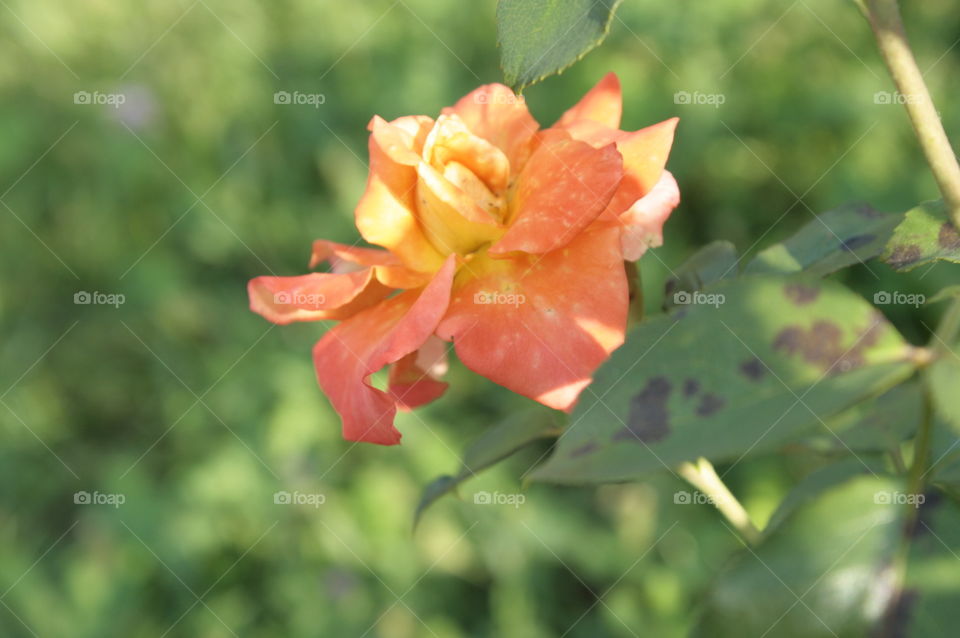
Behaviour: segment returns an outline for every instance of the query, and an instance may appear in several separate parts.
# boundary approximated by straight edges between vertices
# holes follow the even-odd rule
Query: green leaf
[[[825,491],[869,472],[880,474],[885,473],[880,463],[873,459],[868,459],[867,464],[861,459],[849,457],[817,469],[804,477],[782,500],[770,518],[765,529],[765,534],[769,537],[796,510],[818,499]]]
[[[956,229],[948,219],[946,208],[941,200],[922,204],[906,213],[905,219],[895,230],[882,256],[883,260],[898,271],[908,271],[920,266],[939,260],[954,262],[960,262],[960,237]]]
[[[483,435],[466,448],[462,457],[463,465],[460,471],[455,475],[442,475],[426,486],[422,493],[414,515],[414,529],[427,508],[444,495],[453,491],[463,482],[473,476],[478,472],[493,465],[535,441],[560,434],[554,419],[554,413],[546,411],[541,408],[533,408],[514,415],[485,431]]]
[[[923,416],[922,386],[916,382],[908,382],[899,385],[873,400],[864,402],[827,421],[821,431],[806,443],[812,447],[823,452],[882,452],[894,449],[916,432]]]
[[[542,80],[548,76],[563,71],[601,43],[608,33],[616,10],[622,0],[500,0],[497,9],[498,42],[501,48],[501,66],[507,84],[517,91]]]
[[[860,263],[879,256],[883,251],[897,224],[903,220],[903,216],[882,213],[865,204],[849,204],[821,214],[786,241],[771,246],[759,253],[745,268],[745,274],[786,274],[803,271],[814,275],[823,276],[854,264]]]
[[[738,259],[736,247],[731,242],[719,240],[706,245],[675,269],[665,285],[665,307],[671,307],[683,302],[685,292],[688,295],[720,280],[736,276],[738,272]]]
[[[930,389],[933,402],[938,414],[956,434],[960,436],[960,357],[955,351],[946,351],[926,369],[924,377]]]
[[[960,302],[954,299],[941,319],[931,346],[935,358],[923,373],[937,416],[944,421],[954,434],[960,435],[960,359]],[[941,291],[933,300],[940,300],[953,297],[956,292],[954,286]]]
[[[768,530],[758,548],[741,552],[720,575],[706,597],[704,611],[694,635],[715,638],[758,636],[785,638],[861,638],[873,634],[871,630],[880,624],[897,591],[895,573],[891,566],[902,540],[902,530],[909,508],[895,501],[905,495],[901,481],[890,478],[863,475],[828,487],[814,499],[805,497],[788,505],[792,511],[783,516],[774,515],[779,524]]]
[[[905,585],[900,602],[890,615],[890,624],[895,624],[900,633],[891,635],[926,637],[953,635],[956,627],[960,624],[960,606],[956,605],[960,597],[960,516],[960,510],[953,501],[935,492],[928,492],[919,513],[919,521],[910,535],[911,545]]]
[[[703,456],[711,460],[736,459],[747,453],[768,450],[806,434],[823,419],[889,388],[910,375],[914,369],[912,350],[881,314],[859,296],[835,282],[809,278],[750,277],[724,281],[692,297],[693,304],[640,325],[595,375],[595,381],[585,390],[551,458],[533,472],[532,479],[564,483],[588,483],[629,480]]]
[[[933,426],[930,460],[932,466],[928,472],[929,482],[956,491],[960,490],[960,434],[944,420],[940,414],[935,412]]]
[[[951,285],[942,289],[933,296],[927,303],[935,303],[960,298],[960,285]]]

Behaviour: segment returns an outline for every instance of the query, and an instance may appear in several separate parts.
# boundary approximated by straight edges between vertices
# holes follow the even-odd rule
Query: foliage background
[[[415,536],[409,528],[421,487],[438,474],[456,470],[463,445],[526,402],[454,365],[448,395],[431,407],[399,419],[405,445],[390,449],[342,442],[336,417],[315,385],[309,352],[322,327],[304,324],[275,330],[246,310],[245,280],[255,275],[304,273],[311,238],[355,241],[350,215],[366,179],[366,124],[372,115],[433,114],[479,84],[498,80],[493,1],[472,4],[398,0],[345,3],[326,0],[146,0],[136,3],[4,0],[0,9],[0,259],[4,274],[0,289],[0,429],[0,636],[524,636],[683,636],[692,624],[703,589],[739,542],[709,507],[673,504],[680,483],[668,474],[637,484],[588,489],[528,485],[522,507],[473,505],[474,491],[519,492],[522,476],[548,448],[532,448],[479,477],[429,511]],[[852,4],[825,0],[650,3],[627,0],[606,43],[573,69],[525,91],[532,112],[547,125],[609,69],[618,72],[625,88],[625,129],[679,115],[682,119],[670,166],[681,186],[683,202],[668,225],[666,245],[642,261],[648,309],[657,309],[669,268],[710,239],[728,239],[749,252],[783,238],[819,212],[848,200],[867,200],[883,210],[902,210],[937,195],[901,107],[874,103],[875,92],[892,91],[866,25]],[[905,20],[948,132],[960,130],[948,81],[960,61],[960,18],[948,3],[907,3]],[[760,522],[816,459],[798,456],[745,460],[730,474],[732,486]],[[933,293],[954,274],[947,266],[903,276],[874,264],[845,275],[866,297],[881,289]],[[274,505],[277,490],[325,494],[320,508]],[[126,94],[124,108],[74,104],[75,91]],[[120,508],[73,504],[79,490],[124,494]],[[324,94],[321,107],[273,104],[277,90]],[[74,305],[77,291],[122,293],[123,306]],[[722,106],[674,104],[677,90],[725,96]],[[919,343],[927,329],[904,311],[899,326]]]

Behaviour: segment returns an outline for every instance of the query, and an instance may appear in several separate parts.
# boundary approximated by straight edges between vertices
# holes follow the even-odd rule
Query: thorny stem
[[[683,463],[678,469],[678,473],[693,486],[708,496],[713,504],[738,532],[746,543],[752,546],[757,544],[761,536],[760,532],[752,522],[743,506],[729,490],[722,480],[717,474],[712,464],[706,458],[701,458],[695,463]]]
[[[904,103],[927,161],[933,173],[955,226],[960,229],[960,166],[954,153],[909,44],[903,24],[897,0],[855,0],[869,20],[883,58],[900,94],[904,97]]]

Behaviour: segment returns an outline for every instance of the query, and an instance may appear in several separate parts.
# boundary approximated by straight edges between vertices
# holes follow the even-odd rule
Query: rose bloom
[[[662,225],[680,200],[677,183],[664,168],[673,140],[676,118],[633,132],[619,131],[622,103],[619,79],[610,73],[548,129],[541,129],[521,99],[503,84],[482,85],[437,117],[407,116],[388,122],[375,116],[369,125],[369,179],[354,215],[362,239],[383,249],[315,240],[310,267],[326,262],[331,270],[292,277],[258,277],[248,283],[251,309],[272,322],[339,320],[314,347],[313,356],[319,384],[341,417],[346,439],[390,445],[402,438],[393,424],[397,409],[410,409],[438,398],[445,390],[446,351],[450,340],[464,365],[498,384],[555,409],[570,411],[596,369],[624,339],[630,302],[624,261],[637,261],[648,247],[662,244]],[[372,386],[370,376],[389,364],[386,390]]]

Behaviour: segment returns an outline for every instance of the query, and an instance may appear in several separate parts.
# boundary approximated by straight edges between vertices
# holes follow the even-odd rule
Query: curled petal
[[[552,135],[545,139],[530,159],[518,179],[515,192],[510,204],[512,224],[506,233],[489,251],[497,256],[517,250],[529,253],[546,253],[568,244],[604,210],[617,188],[623,176],[621,157],[613,143],[600,149],[565,136]]]
[[[453,340],[458,356],[468,368],[513,391],[557,409],[569,411],[599,365],[623,342],[628,306],[627,280],[620,252],[620,231],[615,227],[587,229],[563,250],[551,252],[541,256],[518,254],[499,259],[481,256],[467,263],[458,274],[449,310],[437,330],[438,337]]]
[[[449,384],[439,380],[446,372],[448,365],[446,353],[447,344],[436,337],[430,337],[419,350],[404,357],[390,366],[388,389],[400,410],[410,410],[433,401],[441,396],[446,390]]]
[[[533,136],[540,127],[528,110],[523,97],[515,95],[512,90],[501,84],[488,84],[480,87],[462,98],[452,107],[443,110],[443,114],[457,114],[470,131],[498,147],[508,157],[512,172],[518,172],[530,155]]]
[[[611,129],[619,129],[622,112],[622,96],[620,83],[617,74],[610,72],[599,82],[575,105],[566,111],[554,126],[554,128],[567,128],[580,121],[587,120],[595,122]]]
[[[502,227],[498,219],[461,188],[457,186],[427,163],[421,162],[417,169],[419,177],[417,185],[418,209],[418,219],[427,237],[439,253],[446,255],[451,253],[466,254],[478,248],[481,244],[491,241],[502,234]]]
[[[309,267],[314,268],[324,261],[328,261],[336,272],[344,272],[359,269],[351,266],[395,265],[400,264],[399,258],[385,250],[341,244],[327,240],[314,240]]]
[[[397,362],[422,347],[432,334],[448,306],[456,258],[451,256],[444,263],[431,282],[420,291],[406,291],[356,315],[334,327],[314,346],[313,355],[318,382],[342,420],[344,437],[349,440],[391,445],[399,443],[401,435],[393,425],[398,400],[392,395],[375,388],[370,383],[370,376],[388,364]]]
[[[390,293],[390,289],[377,282],[370,268],[347,273],[314,273],[290,277],[263,276],[252,279],[248,284],[248,293],[251,310],[276,324],[286,324],[298,321],[312,321],[328,319],[342,319],[353,315],[379,302]]]
[[[669,171],[663,171],[660,179],[651,191],[637,201],[620,217],[623,227],[621,238],[623,258],[628,261],[636,261],[651,247],[657,247],[663,244],[662,228],[665,222],[679,203],[680,195],[677,183]]]
[[[367,187],[355,211],[357,227],[366,241],[386,248],[399,257],[403,264],[418,272],[434,272],[443,262],[443,258],[432,246],[421,229],[414,213],[416,206],[417,165],[422,144],[433,122],[428,118],[400,118],[399,124],[386,122],[379,118],[374,118],[370,125],[371,133],[369,145],[370,163]]]
[[[491,192],[498,193],[505,191],[508,185],[510,174],[510,164],[505,154],[497,147],[485,139],[471,132],[463,121],[455,114],[439,116],[424,144],[423,159],[442,172],[449,163],[454,162],[465,167],[480,179]]]
[[[372,267],[377,281],[390,288],[408,289],[421,287],[429,282],[431,275],[418,272],[404,266],[398,257],[386,251],[372,248],[345,245],[326,240],[314,240],[309,267],[314,268],[324,261],[329,262],[334,273],[345,273]]]

